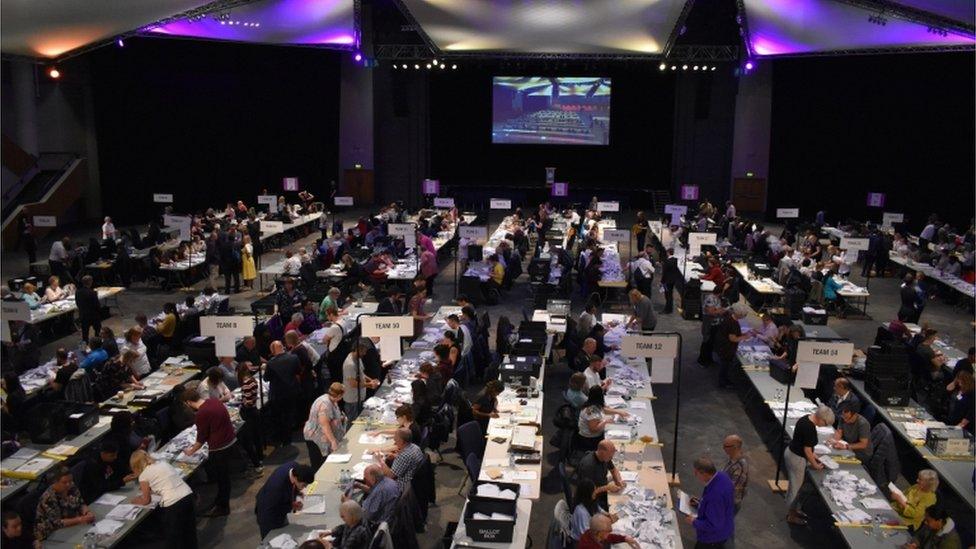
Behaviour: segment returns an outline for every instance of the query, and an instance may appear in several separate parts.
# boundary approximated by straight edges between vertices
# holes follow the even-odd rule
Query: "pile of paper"
[[[140,507],[130,504],[119,504],[110,511],[106,516],[107,519],[110,519],[122,521],[127,521],[135,519],[138,515],[141,509]]]
[[[878,490],[873,483],[864,479],[860,479],[852,473],[848,471],[839,470],[828,473],[824,479],[823,484],[830,494],[834,502],[839,506],[846,509],[854,509],[856,500],[872,495]]]
[[[96,522],[89,531],[99,536],[111,536],[124,526],[124,523],[116,520],[108,519],[104,519]]]
[[[672,525],[674,518],[674,512],[667,507],[667,503],[663,497],[657,496],[653,489],[646,489],[634,484],[628,484],[624,491],[624,495],[628,496],[628,501],[617,506],[613,511],[619,514],[620,518],[613,526],[613,531],[619,533],[635,537],[643,548],[670,549],[674,547],[674,529]]]
[[[510,500],[516,500],[517,494],[513,490],[500,488],[497,484],[491,483],[484,483],[479,485],[476,491],[476,494],[481,497]]]
[[[292,549],[298,546],[298,544],[290,535],[286,534],[281,534],[271,539],[269,543],[272,548],[279,549]]]

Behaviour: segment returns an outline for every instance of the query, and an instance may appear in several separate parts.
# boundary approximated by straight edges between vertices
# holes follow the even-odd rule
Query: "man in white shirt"
[[[102,240],[114,240],[116,236],[116,230],[112,221],[110,217],[106,216],[104,219],[104,222],[102,226]]]
[[[634,261],[634,271],[639,270],[645,278],[652,278],[655,272],[654,266],[648,257],[647,252],[641,252]]]
[[[727,207],[725,215],[728,220],[733,220],[736,216],[736,209],[734,205],[731,201],[727,201]]]
[[[831,260],[838,265],[838,274],[843,277],[848,277],[850,273],[851,269],[850,264],[848,260],[848,252],[845,250],[840,250],[838,255],[834,255]]]
[[[70,248],[70,240],[67,236],[60,240],[56,240],[52,245],[49,257],[49,263],[51,274],[58,276],[62,284],[73,283],[74,281],[67,269],[67,265],[69,257],[67,249]]]
[[[605,392],[612,382],[610,378],[603,380],[600,379],[600,371],[605,368],[604,359],[596,355],[592,355],[590,359],[590,364],[583,373],[586,379],[585,388],[587,392],[592,386],[600,386]]]

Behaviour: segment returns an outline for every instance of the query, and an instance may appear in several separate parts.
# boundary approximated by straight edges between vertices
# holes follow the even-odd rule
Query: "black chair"
[[[566,464],[563,462],[557,463],[557,469],[560,479],[562,489],[568,505],[572,505],[573,500],[573,491],[566,468]]]
[[[472,453],[471,453],[466,456],[465,463],[467,472],[467,476],[463,478],[458,491],[458,495],[463,495],[463,491],[469,479],[472,484],[477,481],[480,471],[482,461],[479,457]]]
[[[467,461],[467,456],[473,454],[480,460],[484,457],[485,446],[486,442],[480,424],[476,421],[471,421],[457,427],[457,450],[463,461]]]

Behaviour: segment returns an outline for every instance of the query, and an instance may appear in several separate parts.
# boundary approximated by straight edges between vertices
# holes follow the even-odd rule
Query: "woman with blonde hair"
[[[36,292],[37,288],[34,284],[27,282],[21,287],[22,294],[21,299],[25,301],[31,310],[37,309],[43,301]]]
[[[142,342],[143,329],[137,325],[131,327],[124,332],[124,340],[121,351],[124,352],[132,352],[137,355],[133,360],[132,369],[138,378],[144,377],[150,373],[152,368],[147,353],[147,346]]]
[[[243,235],[241,253],[242,275],[244,286],[248,289],[253,289],[253,285],[257,275],[254,257],[254,251],[250,234]]]
[[[936,493],[939,483],[939,478],[937,472],[931,469],[923,469],[917,473],[917,482],[908,489],[904,494],[898,493],[891,493],[891,506],[900,516],[902,523],[916,530],[920,528],[924,520],[926,508],[936,503],[937,499]]]
[[[60,280],[58,276],[51,276],[48,280],[48,285],[45,291],[43,302],[51,303],[53,302],[62,300],[68,297],[68,292],[60,286]]]
[[[159,496],[167,548],[193,549],[197,547],[196,521],[195,516],[193,491],[183,479],[180,471],[167,462],[154,460],[143,450],[136,450],[130,457],[129,462],[133,475],[137,476],[141,494],[131,499],[134,505],[149,505],[153,495]]]
[[[317,471],[321,466],[326,456],[335,451],[345,434],[346,417],[341,406],[345,389],[341,383],[335,382],[330,385],[327,393],[320,396],[311,405],[308,419],[303,429],[303,434],[308,448],[310,464],[313,469]]]

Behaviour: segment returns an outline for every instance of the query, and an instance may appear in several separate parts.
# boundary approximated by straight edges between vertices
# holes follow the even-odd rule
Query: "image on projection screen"
[[[500,144],[609,145],[610,126],[611,78],[591,77],[508,77],[498,76],[493,78],[493,94],[492,143]]]

